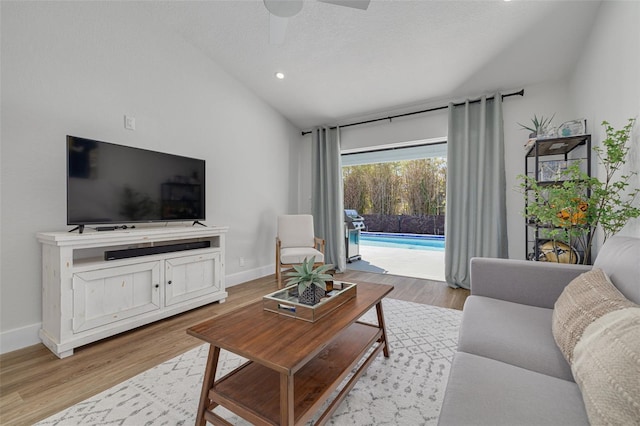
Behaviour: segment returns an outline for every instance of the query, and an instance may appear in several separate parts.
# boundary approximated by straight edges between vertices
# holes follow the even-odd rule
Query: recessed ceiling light
[[[284,73],[280,72],[276,72],[275,75],[275,77],[278,79],[282,79],[280,80],[284,79],[285,76]]]

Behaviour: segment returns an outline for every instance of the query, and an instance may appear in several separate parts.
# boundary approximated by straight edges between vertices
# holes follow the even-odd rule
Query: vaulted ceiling
[[[175,32],[219,64],[301,129],[322,124],[345,123],[354,118],[443,99],[477,95],[495,90],[508,90],[565,77],[572,71],[587,38],[599,7],[600,1],[533,1],[527,0],[499,1],[391,1],[373,0],[366,11],[309,0],[305,0],[301,12],[289,19],[283,44],[271,44],[269,38],[269,13],[261,0],[230,1],[180,1],[142,2],[138,4],[159,26]],[[274,74],[279,71],[285,74],[284,80],[275,79]]]

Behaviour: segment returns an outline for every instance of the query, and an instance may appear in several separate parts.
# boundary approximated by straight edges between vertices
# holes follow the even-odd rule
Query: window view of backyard
[[[348,264],[348,268],[372,272],[383,273],[444,281],[444,224],[447,162],[444,157],[419,159],[348,166],[343,167],[344,195],[345,209],[356,210],[364,219],[365,229],[360,236],[360,254],[363,258]]]

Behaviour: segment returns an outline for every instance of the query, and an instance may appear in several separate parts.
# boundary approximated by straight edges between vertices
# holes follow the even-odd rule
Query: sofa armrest
[[[552,308],[566,285],[582,273],[590,270],[592,266],[506,259],[484,258],[472,258],[470,264],[471,294],[539,307]]]

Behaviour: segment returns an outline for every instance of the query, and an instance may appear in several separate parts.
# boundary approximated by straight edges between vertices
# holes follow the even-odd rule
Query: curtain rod
[[[348,127],[353,126],[371,123],[373,122],[390,120],[397,118],[419,114],[429,112],[446,109],[449,107],[446,105],[413,112],[412,112],[374,119],[352,123],[339,126],[340,128]],[[521,91],[501,95],[502,99],[513,96],[524,96],[524,89],[519,90]],[[312,131],[301,131],[302,136],[312,133]],[[454,103],[454,107],[455,106],[465,105],[465,101],[460,103]],[[481,101],[479,99],[468,102],[471,103],[476,103]],[[329,129],[336,129],[338,126],[333,126]],[[490,97],[486,99],[489,100],[495,97]]]

